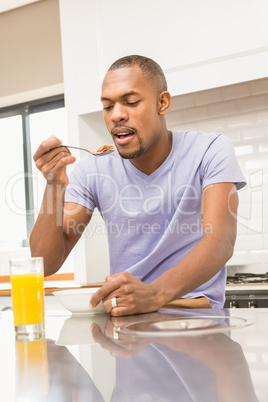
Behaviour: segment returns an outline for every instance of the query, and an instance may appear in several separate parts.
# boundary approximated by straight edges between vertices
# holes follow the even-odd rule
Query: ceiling
[[[39,1],[41,0],[0,0],[0,13],[8,11],[13,9],[16,8],[32,3]]]

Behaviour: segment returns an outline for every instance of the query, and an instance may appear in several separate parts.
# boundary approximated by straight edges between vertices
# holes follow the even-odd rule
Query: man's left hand
[[[138,279],[126,271],[124,271],[119,273],[111,275],[107,277],[104,284],[92,297],[90,303],[91,307],[95,307],[102,301],[105,310],[113,316],[120,316],[131,315],[150,312],[158,310],[161,306],[158,300],[157,290],[155,284],[151,283],[147,284]],[[116,298],[116,306],[113,307],[112,298]]]

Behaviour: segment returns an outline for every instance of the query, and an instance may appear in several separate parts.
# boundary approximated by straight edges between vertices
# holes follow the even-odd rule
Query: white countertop
[[[78,317],[71,316],[69,312],[62,307],[54,296],[45,296],[46,314],[46,341],[47,355],[35,367],[35,372],[44,370],[43,374],[37,377],[34,389],[38,392],[46,392],[47,396],[39,400],[64,401],[73,400],[71,395],[76,395],[76,401],[92,400],[96,402],[133,402],[142,401],[167,402],[195,400],[199,402],[216,402],[219,395],[227,402],[267,402],[268,388],[267,378],[268,368],[268,309],[202,310],[172,310],[132,317],[112,318],[106,314]],[[249,325],[222,332],[196,336],[152,337],[141,336],[137,337],[124,335],[115,331],[118,327],[123,328],[133,322],[141,322],[147,324],[153,319],[168,321],[171,317],[175,319],[190,315],[201,318],[203,315],[225,317],[227,323],[230,317],[246,320]],[[18,346],[15,342],[13,328],[13,315],[11,310],[0,312],[0,400],[4,402],[15,401],[15,394],[20,397],[29,391],[28,384],[33,384],[30,360],[24,362],[23,376],[19,366],[18,351]],[[0,296],[0,309],[11,304],[11,298],[7,296]]]

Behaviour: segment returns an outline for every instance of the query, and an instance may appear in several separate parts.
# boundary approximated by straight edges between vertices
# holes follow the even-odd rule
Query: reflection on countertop
[[[235,402],[267,401],[267,377],[268,361],[268,309],[242,309],[238,311],[228,310],[166,310],[142,315],[116,318],[105,314],[80,317],[71,316],[67,311],[50,309],[46,313],[46,340],[37,345],[19,343],[14,339],[12,314],[11,310],[0,312],[0,365],[1,401],[6,402],[18,400],[29,387],[25,386],[31,380],[34,366],[35,373],[40,373],[36,378],[36,385],[40,381],[40,387],[35,388],[43,392],[37,401],[104,401],[119,402],[154,401],[164,402],[183,401],[214,402],[218,401]],[[217,331],[209,331],[198,334],[193,333],[180,335],[163,334],[161,327],[175,328],[170,323],[186,321],[190,319],[201,320],[207,323],[209,318],[214,322],[218,320],[226,326],[226,331],[221,328]],[[138,336],[118,329],[127,328],[134,323],[136,328],[145,328],[144,336],[139,332]],[[230,326],[233,318],[241,318],[247,323],[239,328]],[[152,327],[152,323],[162,324]],[[35,356],[31,364],[31,356]],[[154,334],[152,328],[156,329]]]

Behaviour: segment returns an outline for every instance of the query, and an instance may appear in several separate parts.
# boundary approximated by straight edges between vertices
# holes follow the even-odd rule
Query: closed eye
[[[138,101],[132,102],[127,102],[127,105],[130,106],[136,106],[140,101],[139,99]]]
[[[124,103],[127,105],[125,106],[133,107],[137,106],[140,101],[141,100],[138,100],[134,102],[128,102]],[[110,111],[113,107],[113,105],[108,105],[110,106],[104,106],[103,109],[105,111]]]
[[[112,109],[112,106],[106,106],[108,107],[103,107],[103,110],[108,111]]]

